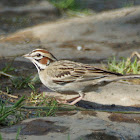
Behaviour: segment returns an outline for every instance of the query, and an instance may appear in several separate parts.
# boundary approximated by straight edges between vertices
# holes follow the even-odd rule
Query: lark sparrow
[[[36,49],[31,52],[23,56],[30,60],[31,60],[36,67],[37,68],[40,79],[43,84],[52,90],[60,93],[71,94],[75,93],[80,95],[74,100],[74,101],[69,104],[73,105],[79,101],[83,98],[85,93],[91,91],[95,90],[99,87],[103,86],[117,80],[135,78],[140,78],[140,75],[123,75],[119,73],[116,73],[105,70],[86,64],[65,60],[58,60],[49,52],[45,50],[41,49]]]

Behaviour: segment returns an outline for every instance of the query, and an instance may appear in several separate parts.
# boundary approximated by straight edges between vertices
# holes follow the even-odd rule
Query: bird
[[[120,73],[113,72],[99,68],[89,64],[79,63],[81,62],[76,62],[68,60],[57,60],[57,59],[53,54],[48,51],[44,49],[39,48],[32,51],[22,56],[28,59],[36,66],[41,82],[47,87],[53,91],[60,93],[69,95],[70,94],[77,94],[79,95],[71,100],[73,101],[69,103],[68,101],[64,102],[67,104],[73,105],[83,99],[86,93],[91,91],[95,91],[100,87],[104,86],[112,82],[119,81],[117,80],[129,79],[140,78],[140,75],[124,75]]]

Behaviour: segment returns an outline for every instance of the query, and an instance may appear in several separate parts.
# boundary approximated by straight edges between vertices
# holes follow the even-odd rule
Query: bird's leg
[[[79,92],[79,95],[81,95],[72,102],[68,104],[70,105],[73,105],[80,101],[81,100],[82,100],[85,94],[81,92]]]
[[[70,103],[68,103],[79,98],[81,96],[78,96],[67,100],[62,101],[58,100],[57,101],[58,103],[62,104],[75,105]]]
[[[67,101],[67,100],[62,101],[58,100],[55,100],[60,104],[68,104]]]
[[[79,92],[79,95],[81,95],[76,97],[63,101],[57,100],[57,102],[62,104],[73,105],[80,101],[81,100],[82,100],[85,94],[81,92]],[[71,101],[72,101],[71,103],[67,103]],[[74,101],[73,102],[73,100],[74,100]]]
[[[74,100],[75,100],[81,96],[78,96],[67,100],[65,101],[70,102]]]
[[[70,104],[67,102],[70,102],[80,97],[78,96],[70,99],[63,99],[65,100],[61,99],[56,99],[57,102],[63,104]]]

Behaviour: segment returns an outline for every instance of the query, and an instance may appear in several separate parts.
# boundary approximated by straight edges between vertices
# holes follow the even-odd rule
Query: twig
[[[7,93],[0,90],[0,94],[3,94],[16,99],[19,97],[17,96],[15,96]]]
[[[0,75],[3,75],[11,78],[15,77],[15,76],[8,74],[2,71],[0,71]]]

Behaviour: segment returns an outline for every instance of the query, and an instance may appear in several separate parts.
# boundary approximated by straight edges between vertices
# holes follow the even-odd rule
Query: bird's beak
[[[21,57],[30,58],[31,57],[30,54],[26,54]]]

